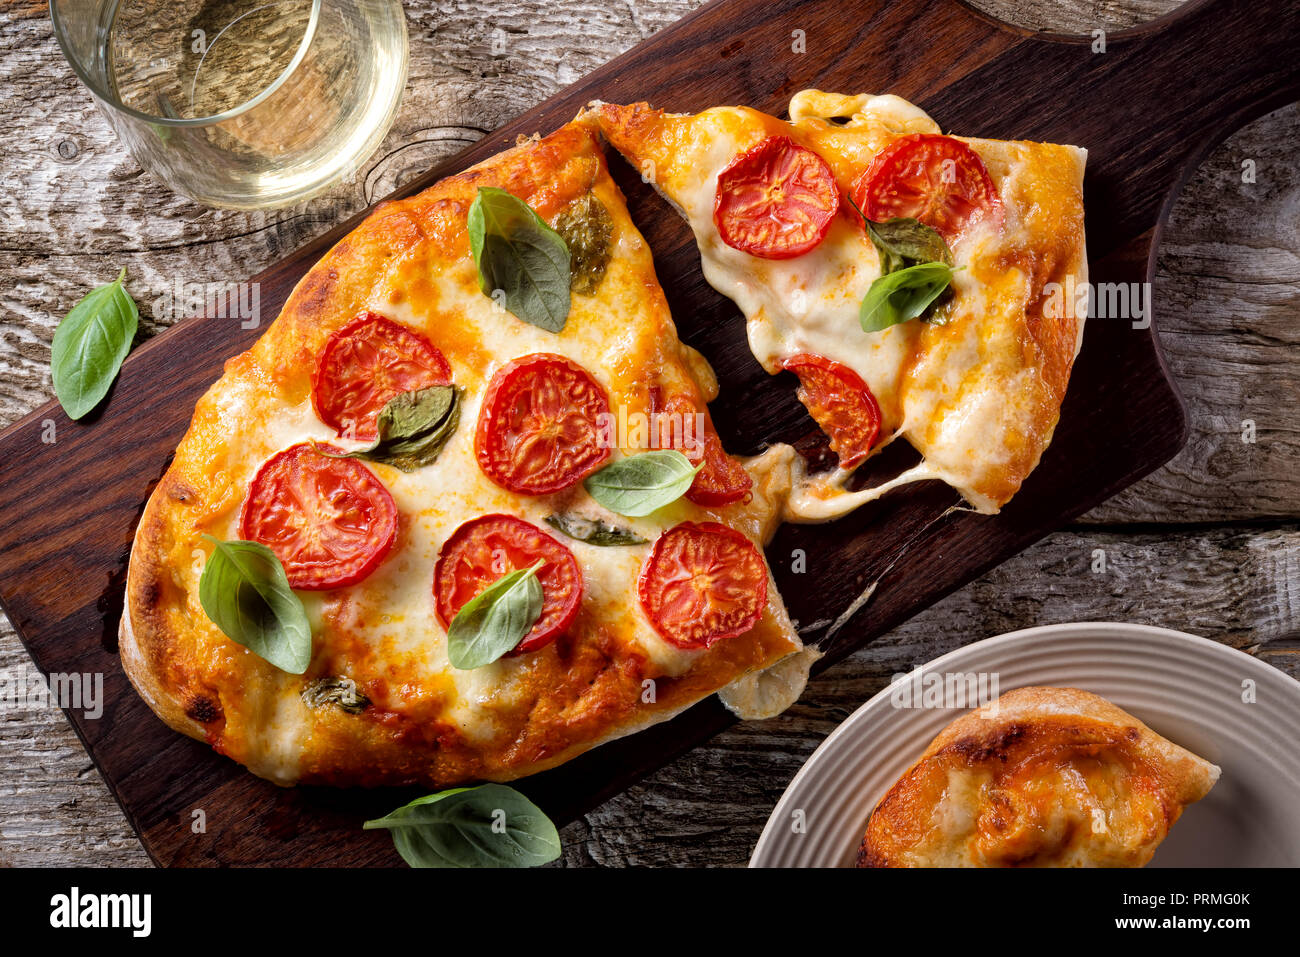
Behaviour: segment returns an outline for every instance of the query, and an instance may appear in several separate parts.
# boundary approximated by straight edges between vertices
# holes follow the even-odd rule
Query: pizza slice
[[[945,480],[980,512],[996,512],[1016,493],[1051,440],[1087,314],[1070,294],[1086,285],[1082,185],[1085,151],[1075,147],[946,136],[924,112],[896,96],[847,96],[808,90],[792,97],[788,122],[745,107],[720,107],[694,115],[669,114],[648,106],[595,103],[590,107],[607,139],[684,215],[695,234],[707,281],[742,308],[752,352],[770,374],[789,369],[800,378],[799,397],[830,440],[838,467],[800,480],[790,503],[791,520],[816,521],[836,517],[906,481]],[[921,454],[920,464],[875,487],[848,491],[849,475],[869,457],[901,435]]]
[[[806,660],[761,551],[779,519],[795,455],[784,446],[742,463],[724,452],[706,410],[718,387],[706,360],[678,339],[646,247],[609,175],[595,128],[577,121],[542,139],[534,138],[407,200],[384,204],[331,250],[300,282],[278,318],[198,402],[189,430],[144,510],[131,555],[120,645],[124,667],[140,694],[165,722],[278,783],[445,786],[471,780],[508,780],[553,766],[601,743],[652,724],[777,662]]]
[[[1133,716],[1095,694],[1073,688],[1025,687],[1006,693],[991,704],[961,716],[946,727],[877,805],[869,820],[857,859],[860,867],[974,866],[1137,867],[1147,864],[1187,805],[1204,798],[1219,778],[1220,768],[1157,734]]]

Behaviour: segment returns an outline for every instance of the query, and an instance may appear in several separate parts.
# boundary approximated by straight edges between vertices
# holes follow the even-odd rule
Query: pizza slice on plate
[[[653,271],[651,255],[608,172],[595,128],[580,122],[515,147],[408,200],[385,204],[329,252],[300,282],[277,320],[198,402],[190,428],[145,509],[134,543],[121,634],[122,663],[139,692],[165,722],[276,782],[374,785],[506,780],[550,767],[602,742],[661,721],[720,688],[756,686],[758,671],[781,660],[807,661],[765,564],[762,546],[776,527],[796,456],[785,446],[743,463],[724,452],[706,411],[718,387],[704,358],[680,342]]]
[[[857,859],[860,867],[1006,867],[1136,867],[1146,865],[1188,805],[1205,797],[1220,776],[1220,768],[1152,731],[1138,719],[1095,694],[1073,688],[1025,687],[1006,693],[991,704],[957,718],[934,739],[923,754],[878,803],[870,817]]]
[[[788,122],[745,107],[720,107],[695,115],[668,114],[645,105],[592,104],[603,134],[686,217],[696,236],[707,281],[743,309],[752,353],[770,373],[792,370],[800,380],[799,396],[828,437],[839,467],[801,480],[789,506],[792,520],[816,521],[836,517],[904,482],[941,478],[981,512],[995,512],[1015,494],[1051,440],[1081,338],[1086,309],[1077,309],[1074,290],[1086,288],[1082,181],[1086,151],[1075,147],[948,136],[920,109],[894,96],[847,96],[807,90],[791,99]],[[922,462],[891,481],[854,492],[845,486],[854,468],[900,435],[921,453]]]

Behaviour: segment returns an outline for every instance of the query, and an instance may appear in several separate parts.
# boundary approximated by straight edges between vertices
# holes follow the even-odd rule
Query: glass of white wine
[[[405,86],[408,56],[406,23],[399,0],[50,0],[54,30],[65,55],[135,159],[174,190],[207,205],[247,209],[289,205],[317,193],[358,168],[372,154],[389,129]]]

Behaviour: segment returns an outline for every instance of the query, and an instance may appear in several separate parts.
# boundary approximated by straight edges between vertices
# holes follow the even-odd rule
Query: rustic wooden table
[[[1191,409],[1192,434],[1187,448],[1168,466],[820,676],[796,706],[778,719],[736,726],[564,830],[566,864],[731,865],[743,863],[784,786],[823,737],[895,674],[972,640],[1031,625],[1074,620],[1130,620],[1188,630],[1225,642],[1300,678],[1300,224],[1300,170],[1292,148],[1300,131],[1300,107],[1290,106],[1258,120],[1217,148],[1182,194],[1162,245],[1155,300],[1162,345]],[[84,292],[126,267],[147,335],[160,330],[149,303],[178,277],[195,282],[241,280],[696,7],[699,0],[514,0],[407,0],[412,57],[406,98],[390,135],[361,173],[320,198],[287,210],[250,214],[206,209],[169,193],[129,158],[58,53],[43,1],[0,0],[0,126],[6,141],[0,227],[0,427],[50,399],[49,347],[57,321]],[[149,861],[63,716],[58,710],[0,710],[0,865],[148,865]],[[978,7],[1028,28],[1083,33],[1140,22],[1178,5],[1170,0],[979,0]],[[0,616],[0,678],[14,681],[33,667],[8,623]],[[1106,553],[1105,572],[1093,572],[1096,549]],[[506,51],[492,50],[502,30]]]

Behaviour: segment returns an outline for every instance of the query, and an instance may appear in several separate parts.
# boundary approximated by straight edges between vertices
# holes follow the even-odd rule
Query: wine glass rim
[[[147,123],[171,127],[199,127],[215,125],[248,112],[264,102],[277,91],[300,66],[313,40],[317,29],[322,0],[312,0],[309,21],[293,58],[275,80],[255,96],[228,110],[206,116],[187,118],[158,116],[140,111],[126,105],[86,71],[70,47],[65,28],[57,11],[59,4],[51,0],[50,11],[56,39],[65,59],[79,78],[99,100],[112,109]],[[291,0],[270,0],[255,9],[278,5]],[[113,0],[115,8],[120,0]]]

